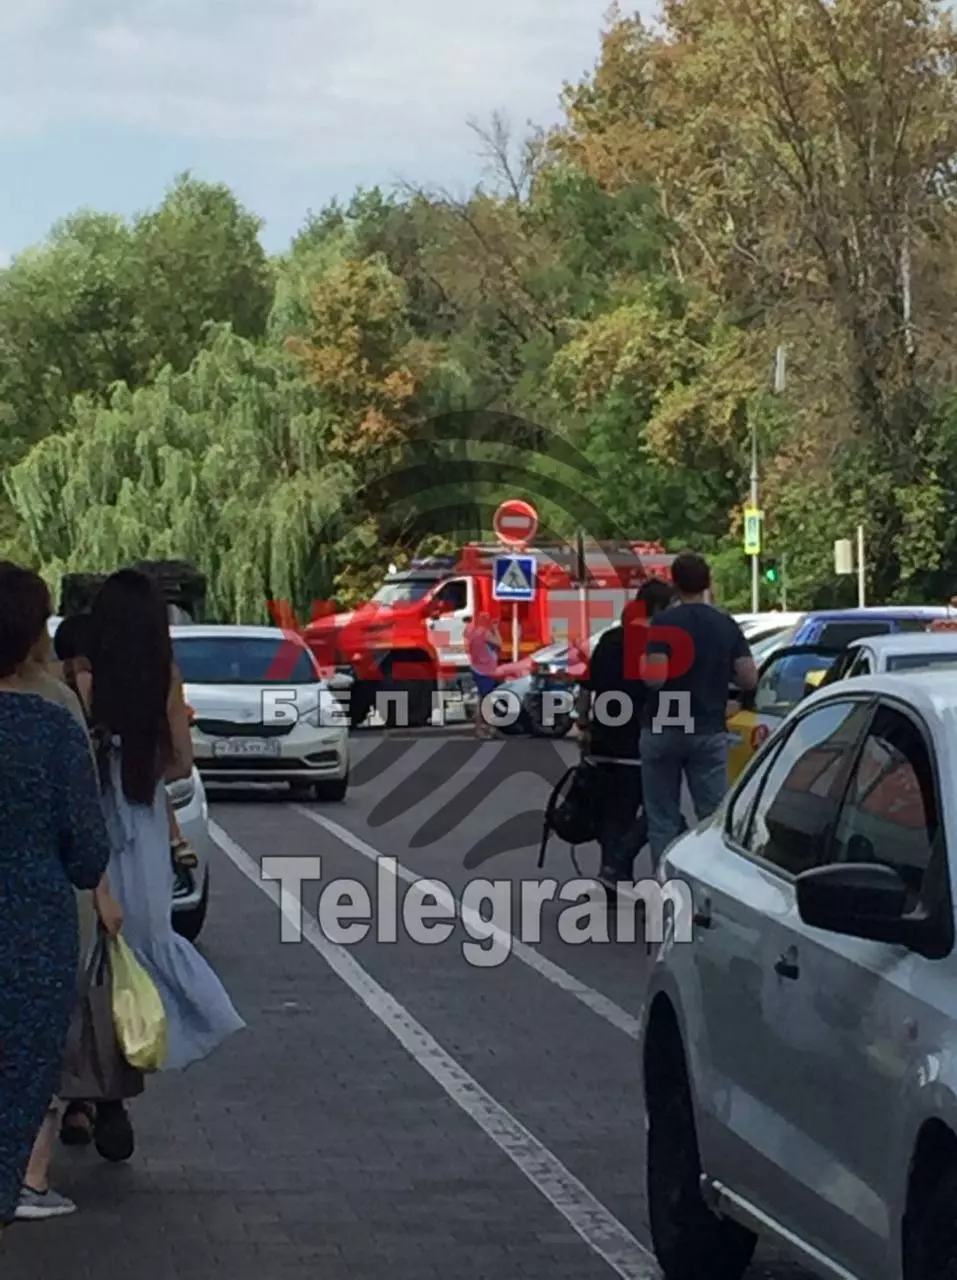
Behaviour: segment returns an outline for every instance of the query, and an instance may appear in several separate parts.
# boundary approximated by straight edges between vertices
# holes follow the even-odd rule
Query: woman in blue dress
[[[100,770],[103,810],[110,841],[109,886],[123,913],[123,937],[156,983],[168,1017],[168,1048],[163,1070],[177,1070],[206,1057],[227,1037],[245,1026],[215,973],[192,944],[174,932],[171,919],[174,877],[165,782],[190,776],[193,762],[188,718],[181,679],[174,664],[166,603],[150,577],[129,568],[112,575],[100,588],[92,608],[89,627],[89,672],[77,675],[77,688],[87,710]],[[113,1160],[128,1159],[134,1148],[133,1130],[123,1102],[97,1105],[94,1133],[100,1153]]]
[[[89,745],[83,730],[68,710],[27,691],[21,675],[45,633],[52,606],[46,584],[32,571],[6,563],[0,565],[0,804],[0,1230],[15,1217],[30,1151],[59,1083],[62,1056],[75,1002],[78,958],[78,922],[75,889],[92,890],[100,883],[110,852]]]

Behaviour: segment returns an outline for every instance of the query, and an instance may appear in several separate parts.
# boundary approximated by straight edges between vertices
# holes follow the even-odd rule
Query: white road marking
[[[451,900],[465,925],[475,924],[482,935],[493,935],[498,943],[511,945],[512,953],[523,963],[560,989],[573,996],[599,1016],[632,1039],[639,1040],[640,1021],[609,998],[576,978],[566,970],[506,931],[496,928],[476,911],[462,907],[460,900],[451,895]],[[319,812],[299,805],[291,805],[293,810],[308,820],[323,828],[337,839],[376,865],[386,856],[346,828]],[[421,877],[395,858],[395,870],[398,877],[409,883],[418,883],[423,890],[434,894],[443,900],[450,896],[449,888]]]
[[[580,1236],[623,1280],[658,1280],[660,1273],[652,1255],[627,1229],[521,1122],[496,1100],[436,1041],[429,1032],[359,964],[348,950],[326,938],[315,921],[306,916],[302,922],[302,936],[438,1085],[488,1136]],[[210,836],[236,867],[281,910],[279,884],[261,879],[259,863],[215,822],[210,822]],[[285,915],[298,927],[297,912],[290,906]]]

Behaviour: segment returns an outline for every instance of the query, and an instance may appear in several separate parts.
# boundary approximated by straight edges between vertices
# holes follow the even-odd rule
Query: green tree
[[[294,358],[281,351],[259,348],[220,325],[186,371],[163,370],[152,385],[135,390],[119,385],[106,406],[88,397],[78,400],[71,429],[41,441],[9,475],[7,492],[29,538],[34,557],[55,582],[65,570],[105,570],[136,559],[182,557],[195,562],[210,579],[212,611],[224,620],[266,620],[265,601],[280,598],[305,609],[313,598],[329,596],[339,564],[335,558],[335,536],[349,525],[355,478],[348,466],[330,461],[331,423]],[[316,545],[321,530],[329,542]]]

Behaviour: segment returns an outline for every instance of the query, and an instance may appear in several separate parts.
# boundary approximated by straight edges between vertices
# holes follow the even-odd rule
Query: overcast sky
[[[594,67],[607,0],[0,0],[0,260],[41,238],[56,219],[84,205],[128,214],[155,204],[176,173],[189,169],[202,178],[227,182],[266,223],[263,240],[271,250],[284,247],[308,212],[357,187],[406,180],[464,191],[482,175],[477,145],[465,122],[502,109],[516,126],[555,121],[561,85]]]

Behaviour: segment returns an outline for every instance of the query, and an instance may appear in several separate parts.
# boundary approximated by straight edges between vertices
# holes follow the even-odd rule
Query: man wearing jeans
[[[700,555],[682,552],[672,563],[672,578],[679,602],[659,616],[649,635],[643,673],[646,683],[657,693],[649,698],[644,714],[640,748],[651,854],[656,869],[666,849],[686,828],[681,811],[682,779],[686,779],[699,823],[717,810],[727,788],[728,735],[726,729],[726,710],[731,682],[747,692],[757,685],[757,668],[741,629],[733,618],[705,601],[711,585],[710,567]]]

